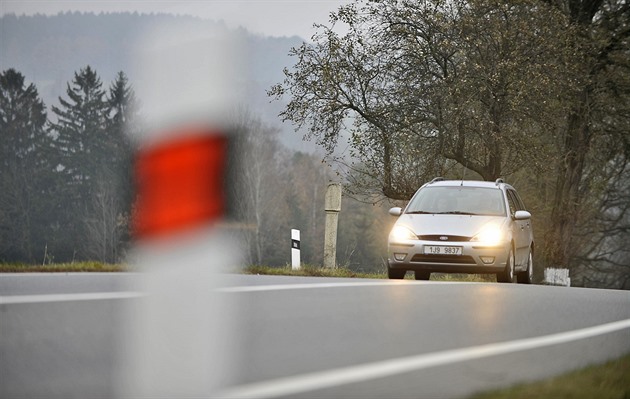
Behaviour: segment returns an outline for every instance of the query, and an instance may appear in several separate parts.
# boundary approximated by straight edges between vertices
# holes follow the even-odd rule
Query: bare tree
[[[120,261],[123,254],[121,252],[122,242],[127,232],[128,224],[128,215],[125,215],[122,197],[113,182],[114,175],[105,171],[96,182],[90,205],[84,219],[86,234],[84,245],[86,255],[91,259],[106,263],[114,263]]]
[[[279,160],[282,155],[280,146],[277,140],[278,130],[263,123],[260,118],[256,117],[248,110],[241,108],[234,112],[231,122],[231,127],[236,133],[234,140],[236,159],[234,170],[230,178],[229,185],[232,192],[231,197],[242,236],[249,251],[249,263],[256,264],[262,263],[269,248],[270,223],[282,219],[278,214],[281,210],[283,192]]]
[[[285,81],[271,88],[269,94],[275,97],[290,96],[288,105],[281,116],[299,127],[308,127],[308,135],[314,137],[330,154],[336,147],[342,131],[347,128],[351,132],[350,147],[357,165],[349,165],[360,190],[394,199],[408,199],[419,186],[431,177],[445,173],[451,160],[466,167],[488,181],[510,174],[526,166],[544,169],[551,154],[546,149],[557,129],[556,122],[564,110],[561,96],[572,83],[562,78],[573,64],[565,61],[573,53],[563,46],[569,31],[561,13],[551,7],[529,0],[507,2],[483,0],[475,1],[413,1],[379,0],[344,6],[331,16],[331,26],[320,25],[313,44],[305,43],[291,53],[297,60],[293,70],[285,69]],[[345,24],[348,33],[340,35],[335,30],[335,24]]]
[[[563,121],[564,125],[556,147],[560,156],[556,164],[555,192],[551,214],[552,228],[546,235],[546,241],[553,243],[547,249],[545,256],[547,264],[569,267],[577,257],[585,258],[588,254],[575,249],[585,248],[579,246],[579,225],[589,224],[593,209],[600,209],[600,205],[592,199],[606,200],[605,188],[600,184],[608,176],[592,172],[605,171],[616,164],[622,166],[616,173],[623,170],[624,166],[615,161],[620,156],[627,157],[630,146],[630,121],[628,117],[630,106],[630,66],[628,62],[630,42],[630,2],[614,0],[546,0],[565,14],[572,26],[574,47],[581,55],[581,60],[570,78],[579,83],[579,89],[575,93]],[[602,148],[613,150],[602,153]]]

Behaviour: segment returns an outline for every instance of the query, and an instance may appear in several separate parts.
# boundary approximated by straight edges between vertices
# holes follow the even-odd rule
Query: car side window
[[[516,191],[513,191],[513,194],[516,201],[516,203],[518,210],[526,210],[526,209],[523,202],[520,197]]]
[[[506,192],[510,209],[510,215],[514,215],[518,208],[517,202],[513,193],[512,190],[507,190]]]

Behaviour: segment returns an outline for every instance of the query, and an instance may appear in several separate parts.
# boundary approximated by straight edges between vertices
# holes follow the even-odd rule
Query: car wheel
[[[430,278],[431,273],[426,271],[415,271],[415,279],[418,280],[429,280]]]
[[[404,279],[406,272],[406,270],[402,269],[393,269],[388,266],[388,278],[391,279]]]
[[[531,250],[530,250],[527,267],[527,269],[523,272],[517,274],[517,279],[518,283],[527,284],[531,284],[533,280],[533,256]]]
[[[510,249],[507,260],[505,269],[503,272],[497,273],[497,281],[503,283],[513,283],[515,278],[514,271],[514,253],[513,249]]]

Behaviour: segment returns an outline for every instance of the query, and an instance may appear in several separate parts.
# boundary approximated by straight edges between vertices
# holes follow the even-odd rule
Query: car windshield
[[[417,194],[411,201],[406,209],[405,213],[410,214],[421,214],[425,213],[432,214],[479,215],[498,216],[506,216],[506,211],[501,190],[497,188],[471,187],[458,186],[454,187],[426,187],[420,190]]]

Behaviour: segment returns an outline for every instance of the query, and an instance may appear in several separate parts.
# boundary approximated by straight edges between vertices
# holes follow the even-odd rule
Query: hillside
[[[59,96],[65,96],[66,83],[72,80],[74,72],[88,65],[95,68],[107,88],[119,70],[127,73],[133,85],[134,78],[131,67],[133,60],[133,46],[143,32],[156,26],[171,25],[197,25],[225,31],[241,36],[246,47],[245,52],[248,56],[250,74],[244,82],[248,101],[245,105],[258,114],[266,121],[281,128],[283,141],[288,147],[310,152],[315,148],[309,143],[303,143],[299,134],[294,133],[291,126],[280,124],[276,116],[282,110],[282,103],[270,103],[264,91],[283,79],[282,69],[294,62],[287,54],[291,48],[301,44],[302,39],[298,37],[267,37],[254,35],[244,29],[230,30],[221,22],[205,20],[189,16],[176,16],[161,14],[113,13],[104,14],[76,13],[61,13],[55,16],[18,16],[10,14],[0,17],[0,70],[14,68],[24,74],[27,80],[35,84],[48,109],[57,104]]]

